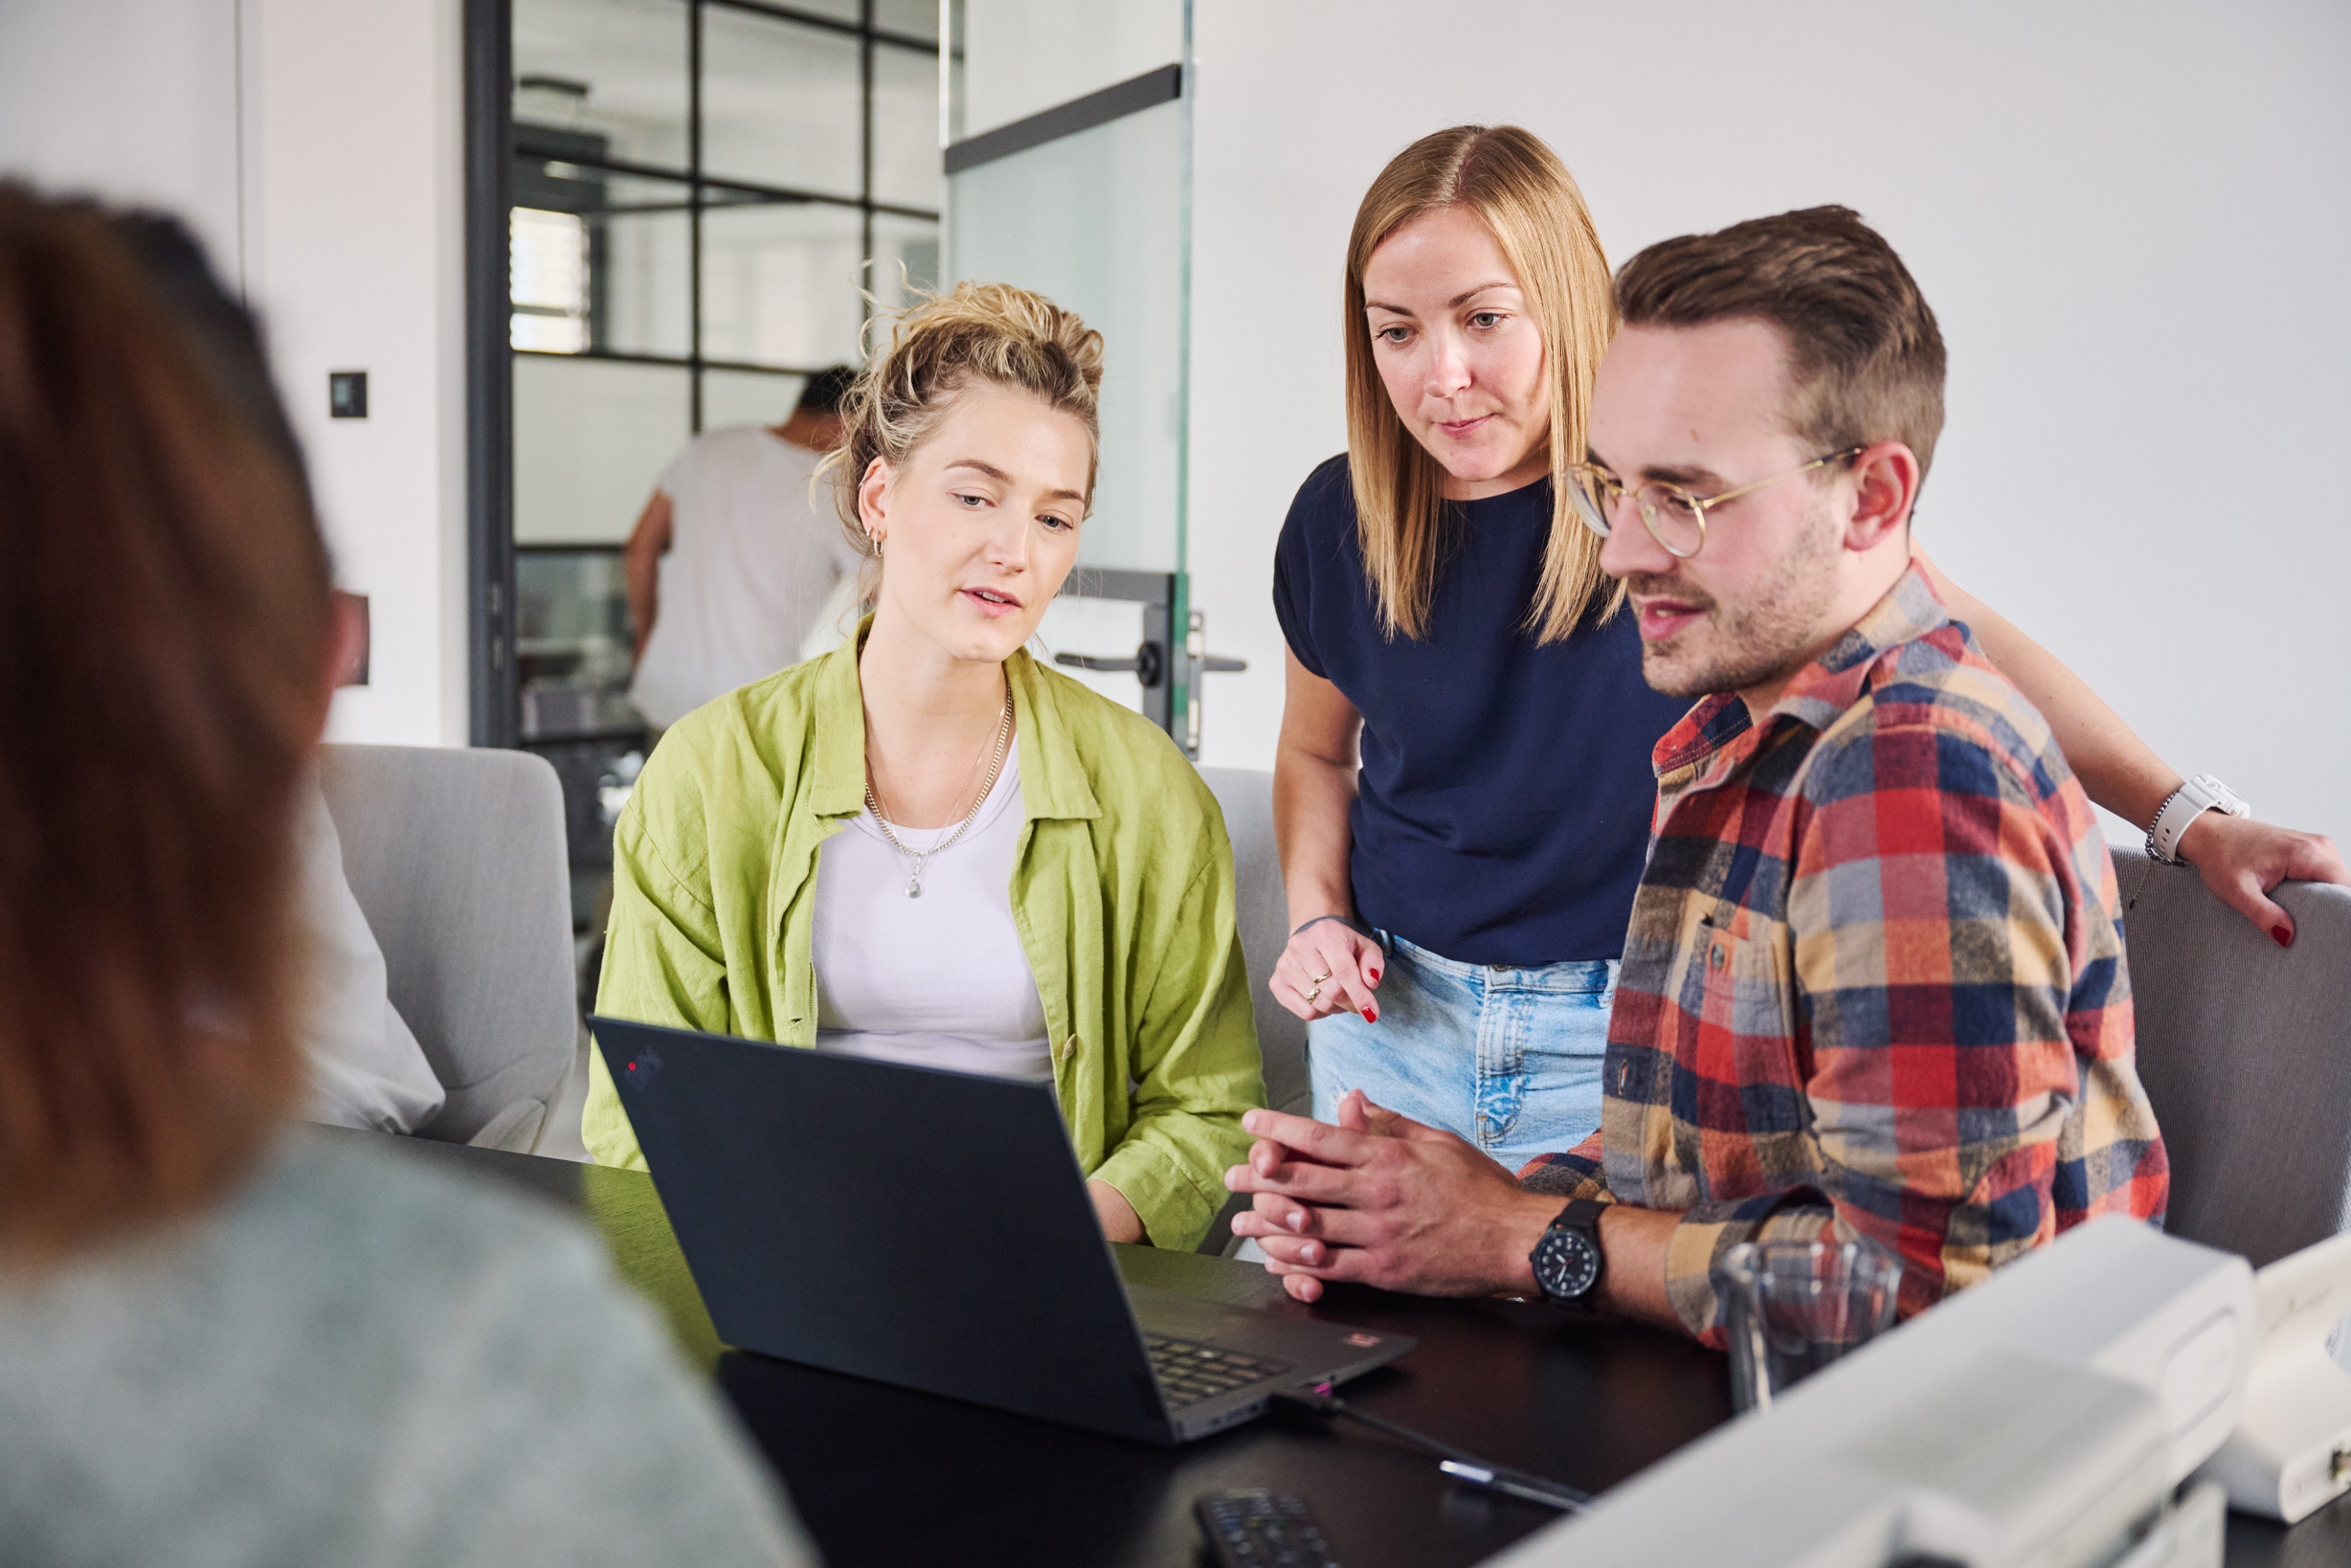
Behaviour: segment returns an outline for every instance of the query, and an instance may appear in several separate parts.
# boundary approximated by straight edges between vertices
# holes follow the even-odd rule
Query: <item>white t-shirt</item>
[[[656,485],[672,503],[671,546],[661,564],[656,622],[632,682],[631,700],[654,726],[664,728],[709,701],[795,662],[843,575],[856,572],[858,557],[830,510],[812,504],[809,485],[821,456],[755,426],[708,432],[692,442],[666,469]]]
[[[911,862],[885,840],[868,809],[826,841],[819,851],[812,946],[818,999],[817,1048],[914,1064],[1032,1081],[1050,1081],[1052,1069],[1046,1019],[1010,905],[1010,882],[1023,822],[1017,740],[979,814],[962,839],[925,863],[919,897],[907,897]],[[953,832],[954,826],[921,831],[891,825],[899,840],[917,854]]]

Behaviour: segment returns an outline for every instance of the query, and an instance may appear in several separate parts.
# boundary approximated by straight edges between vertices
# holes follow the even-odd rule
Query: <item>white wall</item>
[[[1921,509],[1920,535],[1953,574],[2069,661],[2177,766],[2221,773],[2270,818],[2351,838],[2351,664],[2340,600],[2351,568],[2351,504],[2334,470],[2351,416],[2351,297],[2341,271],[2351,237],[2351,11],[2331,0],[2207,5],[2125,0],[1897,8],[1853,0],[1774,6],[1709,0],[1668,6],[1380,0],[1198,0],[1190,569],[1218,650],[1250,658],[1251,674],[1212,678],[1206,762],[1267,766],[1280,710],[1282,643],[1267,597],[1274,538],[1294,488],[1314,463],[1342,448],[1340,278],[1346,231],[1365,185],[1411,139],[1453,123],[1516,121],[1551,140],[1581,180],[1613,262],[1661,237],[1821,201],[1854,205],[1900,249],[1938,313],[1951,351],[1949,420]]]
[[[241,259],[238,142],[238,0],[12,0],[0,7],[0,174],[34,177],[46,190],[96,189],[117,199],[161,205],[179,212],[209,247],[230,282],[236,283]]]
[[[258,137],[248,136],[259,213],[256,298],[271,323],[274,359],[304,443],[344,586],[369,596],[373,638],[370,685],[339,694],[329,731],[333,739],[460,746],[467,740],[467,674],[461,82],[459,0],[245,0],[249,22],[259,10]],[[326,418],[326,373],[339,368],[369,370],[369,416],[364,421]]]
[[[54,189],[81,189],[181,211],[267,320],[280,382],[304,443],[342,585],[371,600],[372,684],[339,693],[329,729],[334,739],[462,745],[466,734],[464,578],[461,180],[458,0],[15,0],[0,7],[0,168]],[[328,370],[368,370],[370,410],[366,421],[328,421],[325,404]]]

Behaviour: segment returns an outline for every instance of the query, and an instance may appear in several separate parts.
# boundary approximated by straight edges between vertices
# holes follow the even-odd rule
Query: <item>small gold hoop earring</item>
[[[869,534],[873,556],[879,557],[883,554],[884,541],[882,536],[878,534]]]

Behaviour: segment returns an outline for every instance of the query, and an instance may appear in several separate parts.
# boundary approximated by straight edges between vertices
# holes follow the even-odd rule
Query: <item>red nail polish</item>
[[[2293,940],[2293,932],[2286,927],[2282,925],[2273,928],[2271,933],[2274,941],[2282,948],[2291,948]]]
[[[1367,1009],[1364,1016],[1367,1022],[1376,1023],[1377,1019],[1377,1014],[1376,1009]]]

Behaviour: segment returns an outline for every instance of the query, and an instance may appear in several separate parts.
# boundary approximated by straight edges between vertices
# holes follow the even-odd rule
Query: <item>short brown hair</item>
[[[1600,540],[1578,521],[1563,478],[1566,466],[1586,457],[1586,421],[1592,386],[1615,327],[1605,256],[1579,189],[1565,164],[1541,138],[1519,126],[1461,125],[1426,135],[1392,158],[1362,197],[1350,236],[1344,291],[1350,473],[1367,584],[1387,636],[1424,637],[1437,575],[1459,528],[1443,496],[1442,467],[1406,430],[1385,390],[1373,354],[1362,279],[1373,254],[1394,232],[1430,213],[1456,206],[1467,209],[1486,227],[1514,271],[1543,337],[1552,403],[1550,437],[1554,516],[1528,627],[1542,644],[1565,640],[1597,603],[1604,620],[1623,603],[1624,591],[1599,568]]]
[[[328,562],[301,478],[275,434],[258,428],[227,371],[258,352],[191,317],[147,262],[135,225],[90,203],[45,200],[20,185],[0,184],[0,1249],[38,1260],[127,1227],[192,1210],[217,1196],[265,1143],[303,1081],[294,1026],[293,805],[316,738],[331,629]]]
[[[1766,321],[1782,329],[1791,349],[1791,428],[1825,453],[1892,439],[1908,444],[1926,472],[1942,425],[1946,354],[1936,318],[1912,276],[1889,243],[1847,207],[1823,206],[1742,222],[1712,234],[1681,236],[1650,245],[1624,264],[1616,280],[1616,302],[1624,325],[1693,326],[1739,317]]]

